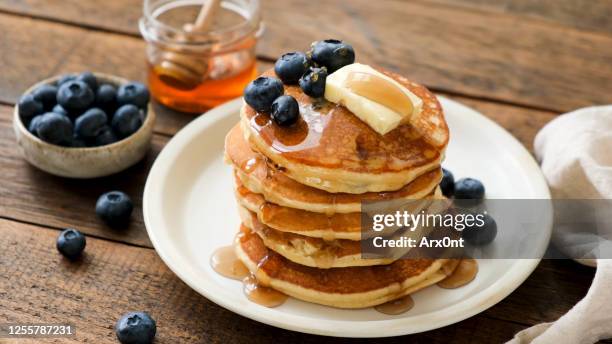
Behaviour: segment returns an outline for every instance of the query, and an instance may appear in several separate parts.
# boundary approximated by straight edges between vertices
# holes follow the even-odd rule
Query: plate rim
[[[354,320],[326,320],[310,327],[313,318],[290,313],[278,318],[278,310],[271,309],[259,306],[253,307],[247,304],[226,299],[209,291],[210,287],[216,284],[211,281],[204,281],[208,286],[203,286],[195,281],[186,270],[195,270],[191,267],[176,263],[183,260],[175,247],[170,248],[162,242],[154,229],[157,223],[164,224],[151,207],[157,194],[160,198],[161,192],[156,192],[163,184],[158,182],[169,169],[174,155],[196,135],[226,117],[236,113],[243,102],[241,98],[237,98],[211,110],[200,116],[180,130],[169,140],[155,160],[147,176],[142,201],[143,217],[147,233],[156,252],[167,267],[192,289],[209,300],[226,309],[240,315],[265,324],[285,329],[304,333],[336,337],[355,338],[377,338],[398,336],[422,332],[439,328],[461,321],[480,313],[501,301],[517,288],[528,278],[539,263],[541,259],[518,259],[504,275],[505,277],[496,281],[472,297],[444,309],[419,315],[422,319],[414,324],[414,318],[397,318],[364,321]],[[483,125],[492,126],[499,132],[499,139],[503,140],[514,153],[522,156],[529,166],[524,166],[539,186],[536,191],[542,199],[550,199],[550,193],[544,177],[534,158],[518,140],[502,127],[476,110],[453,100],[437,95],[442,105],[451,104],[462,109],[464,114],[468,113]],[[552,212],[549,212],[545,222],[549,241],[552,230]],[[445,317],[434,320],[443,310]]]

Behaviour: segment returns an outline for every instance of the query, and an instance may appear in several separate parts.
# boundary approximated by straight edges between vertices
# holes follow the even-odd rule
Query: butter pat
[[[421,112],[423,103],[420,98],[396,81],[371,67],[363,64],[354,63],[338,70],[327,77],[324,97],[329,101],[340,104],[344,106],[378,133],[384,135],[398,126],[408,122]]]

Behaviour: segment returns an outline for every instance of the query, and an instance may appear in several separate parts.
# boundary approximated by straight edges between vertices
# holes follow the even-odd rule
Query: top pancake
[[[390,191],[399,189],[420,175],[436,167],[441,163],[448,140],[448,128],[439,102],[426,88],[390,72],[381,71],[396,80],[423,100],[423,110],[411,124],[402,125],[384,135],[380,135],[343,106],[305,95],[298,86],[285,85],[285,94],[295,97],[300,106],[300,118],[297,123],[289,127],[281,127],[275,124],[267,114],[258,113],[245,103],[241,111],[241,124],[245,135],[253,148],[287,170],[287,175],[300,183],[331,192],[356,193]],[[276,77],[273,71],[267,71],[264,76]]]

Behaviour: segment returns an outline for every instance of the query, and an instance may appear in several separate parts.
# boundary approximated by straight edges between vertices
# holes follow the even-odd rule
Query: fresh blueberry
[[[309,53],[313,61],[319,65],[327,67],[329,73],[332,73],[344,66],[354,63],[355,59],[355,54],[352,46],[342,41],[333,39],[329,39],[327,40],[313,42]]]
[[[324,67],[321,68],[310,68],[309,72],[302,76],[303,77],[299,80],[299,84],[303,92],[311,97],[316,98],[324,97],[327,74],[327,69]]]
[[[149,344],[153,342],[156,332],[156,322],[147,312],[129,312],[121,317],[118,321],[115,327],[116,335],[121,344]]]
[[[73,127],[69,118],[63,115],[51,112],[48,112],[41,116],[36,126],[36,132],[38,137],[47,142],[59,145],[70,145],[73,134]]]
[[[280,126],[287,126],[291,125],[296,122],[299,117],[299,107],[298,103],[294,97],[288,95],[284,95],[279,97],[273,102],[272,107],[271,118]]]
[[[87,84],[93,92],[96,92],[98,88],[98,83],[96,78],[94,74],[90,72],[83,72],[77,76],[76,80],[81,81]]]
[[[82,111],[90,107],[93,103],[95,99],[95,95],[88,85],[84,82],[74,80],[76,81],[69,81],[61,85],[58,90],[57,97],[57,102],[69,112],[75,112]]]
[[[485,193],[485,189],[483,184],[479,181],[475,179],[471,178],[464,178],[457,181],[454,188],[454,194],[456,199],[479,200],[483,200]]]
[[[42,117],[42,115],[37,115],[31,120],[28,126],[28,131],[36,136],[38,135],[37,132],[38,125]]]
[[[70,146],[76,148],[83,148],[88,146],[86,141],[81,138],[77,137],[78,136],[73,136]]]
[[[133,203],[128,195],[119,191],[111,191],[100,196],[96,204],[96,214],[107,224],[111,227],[122,227],[128,224],[133,208]]]
[[[108,121],[106,113],[102,110],[98,108],[93,108],[88,110],[80,116],[75,120],[75,131],[78,136],[82,138],[93,138],[99,135],[103,129],[107,124]]]
[[[475,222],[473,226],[468,226],[463,230],[462,235],[465,241],[473,245],[478,246],[485,245],[491,243],[495,238],[497,234],[497,225],[495,220],[488,214],[477,214],[476,216],[480,215],[484,216],[482,226],[478,226]]]
[[[150,98],[149,92],[146,86],[141,83],[137,82],[131,82],[120,86],[117,92],[116,98],[119,105],[132,104],[140,108],[146,108]]]
[[[453,196],[455,185],[454,177],[453,175],[449,170],[442,168],[443,176],[443,177],[440,183],[440,187],[444,196],[449,197]]]
[[[44,108],[42,102],[36,100],[32,94],[27,94],[22,96],[19,100],[18,105],[18,110],[21,118],[23,122],[27,125],[31,119],[35,116],[40,114],[44,112]]]
[[[68,110],[67,112],[61,105],[57,104],[52,108],[51,112],[52,112],[64,115],[65,116],[69,116]]]
[[[301,52],[291,52],[283,55],[276,61],[274,70],[277,76],[286,84],[297,84],[302,75],[303,75],[309,70],[311,63],[305,54]]]
[[[59,252],[63,255],[69,259],[73,260],[79,257],[83,251],[86,245],[86,238],[82,233],[75,229],[66,229],[61,232],[56,242],[56,246]]]
[[[118,139],[111,127],[107,126],[105,126],[99,134],[95,137],[93,141],[96,147],[97,146],[102,146],[111,144],[118,141]]]
[[[115,110],[116,104],[116,99],[117,91],[115,87],[109,84],[101,84],[97,90],[96,95],[96,99],[95,103],[97,107],[105,110],[110,115]]]
[[[65,74],[61,76],[60,77],[57,82],[57,87],[59,87],[65,83],[67,82],[76,80],[77,76],[74,74]]]
[[[282,83],[279,79],[267,77],[260,77],[250,82],[246,87],[244,93],[244,99],[246,103],[258,112],[265,113],[270,113],[272,104],[276,98],[280,97],[284,92],[284,88]]]
[[[120,107],[115,113],[112,119],[111,125],[118,135],[122,138],[129,136],[138,130],[142,126],[143,120],[143,116],[140,109],[135,106],[131,104],[127,104]]]
[[[39,87],[35,89],[32,93],[34,99],[42,103],[45,111],[49,111],[53,108],[56,103],[56,97],[58,89],[56,86],[46,84]]]

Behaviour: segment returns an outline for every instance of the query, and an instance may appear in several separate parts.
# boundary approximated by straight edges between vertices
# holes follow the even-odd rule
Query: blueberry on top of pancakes
[[[355,59],[355,54],[352,46],[342,41],[333,39],[328,39],[326,40],[313,42],[309,54],[314,62],[321,66],[325,66],[330,74],[344,66],[354,63]]]
[[[303,92],[309,96],[315,98],[319,98],[324,96],[325,92],[325,88],[327,76],[328,75],[326,67],[316,68],[313,67],[305,74],[299,79],[299,84]]]
[[[273,103],[271,108],[272,110],[271,116],[274,121],[280,126],[287,126],[291,125],[296,122],[299,116],[299,107],[298,103],[294,97],[288,95],[284,95],[277,98]]]
[[[250,82],[246,87],[244,93],[244,99],[246,103],[258,112],[263,113],[269,113],[271,110],[272,104],[276,98],[280,97],[284,92],[284,88],[282,82],[278,79],[267,77],[260,77]]]
[[[311,65],[311,62],[303,52],[291,52],[282,55],[276,62],[274,69],[277,76],[286,84],[297,84],[301,76],[306,73]]]

